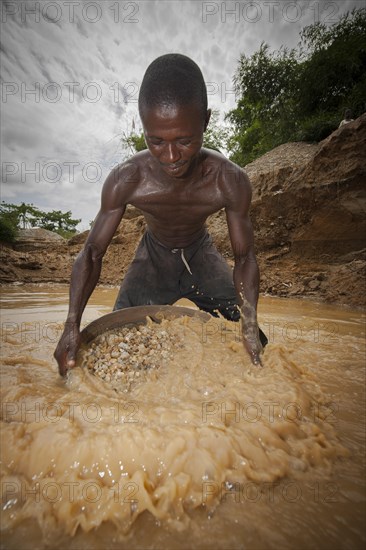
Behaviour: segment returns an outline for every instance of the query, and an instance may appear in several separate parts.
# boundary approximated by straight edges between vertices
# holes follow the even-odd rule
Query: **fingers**
[[[80,338],[78,333],[75,329],[73,326],[71,330],[65,330],[60,340],[54,353],[54,356],[58,364],[60,376],[65,376],[69,370],[73,369],[76,365],[76,356],[79,345]]]
[[[63,355],[60,357],[56,355],[56,351],[54,355],[54,356],[58,364],[59,372],[59,373],[61,376],[65,376],[67,372],[67,364],[65,354],[61,354]]]
[[[64,353],[62,359],[59,360],[56,358],[59,368],[59,372],[61,376],[66,376],[67,372],[75,367],[76,363],[76,361],[74,357],[70,357],[70,354],[69,354]]]
[[[59,372],[60,376],[64,377],[65,376],[66,376],[68,370],[66,365],[62,363],[59,363]]]
[[[258,367],[263,367],[262,361],[257,353],[253,353],[251,354],[251,358],[253,365],[254,365]]]
[[[260,344],[259,340],[251,341],[247,339],[244,339],[243,343],[246,350],[250,357],[252,364],[258,367],[263,367],[263,365],[260,356],[263,350],[262,346]]]
[[[59,372],[60,376],[65,376],[67,372],[68,368],[67,356],[67,352],[59,353],[57,353],[57,349],[54,355],[54,356],[58,364]]]
[[[60,346],[57,347],[55,351],[54,356],[58,364],[60,376],[66,376],[67,372],[75,367],[76,363],[76,354],[74,350],[69,351],[69,345],[67,345],[62,349],[60,351]]]

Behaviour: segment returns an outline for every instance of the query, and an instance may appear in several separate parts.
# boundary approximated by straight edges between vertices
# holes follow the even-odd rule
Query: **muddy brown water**
[[[260,298],[259,321],[269,338],[261,370],[251,366],[240,345],[238,326],[216,318],[207,323],[190,320],[169,321],[165,327],[184,342],[169,366],[160,370],[157,377],[137,385],[127,394],[114,392],[106,384],[78,367],[65,381],[60,379],[52,356],[67,312],[68,291],[64,286],[3,286],[1,326],[2,330],[1,379],[2,407],[2,536],[1,548],[108,549],[126,548],[279,549],[337,548],[352,549],[365,547],[365,317],[361,312],[302,300]],[[96,289],[84,314],[83,325],[111,310],[117,289]]]

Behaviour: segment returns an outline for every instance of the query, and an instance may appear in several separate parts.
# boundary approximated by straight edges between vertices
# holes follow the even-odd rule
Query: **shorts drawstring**
[[[191,275],[193,275],[189,265],[184,255],[184,250],[185,249],[181,248],[181,258],[188,271]],[[171,252],[173,253],[175,253],[179,250],[177,249],[172,249]]]
[[[192,275],[192,273],[189,265],[184,255],[184,250],[182,247],[181,252],[181,256],[182,260],[186,267],[189,273]]]

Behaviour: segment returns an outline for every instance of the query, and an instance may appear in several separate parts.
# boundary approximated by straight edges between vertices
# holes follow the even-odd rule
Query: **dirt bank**
[[[365,191],[366,175],[365,155],[366,145],[366,113],[353,122],[337,130],[319,144],[289,143],[280,146],[245,167],[253,186],[253,199],[251,215],[255,230],[257,254],[261,272],[261,292],[273,295],[310,298],[357,307],[365,307],[366,253],[366,195]],[[19,282],[46,282],[69,283],[72,264],[86,237],[87,231],[68,241],[51,239],[22,235],[20,240],[12,246],[5,245],[1,247],[0,281],[4,283]],[[146,225],[140,211],[130,208],[126,218],[121,222],[104,259],[100,283],[116,285],[122,280]],[[219,249],[232,266],[233,261],[224,212],[221,211],[208,219],[207,224]]]

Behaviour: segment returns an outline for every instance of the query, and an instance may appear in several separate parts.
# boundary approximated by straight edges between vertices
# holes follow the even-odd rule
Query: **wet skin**
[[[262,348],[259,340],[256,312],[259,288],[259,272],[254,251],[253,229],[249,216],[251,197],[251,185],[244,171],[217,152],[202,148],[203,134],[210,119],[210,110],[204,118],[197,105],[166,106],[144,111],[142,121],[148,150],[140,152],[113,170],[105,181],[102,192],[101,207],[83,249],[75,261],[71,277],[69,311],[64,331],[54,354],[59,366],[60,375],[65,375],[67,370],[74,367],[76,354],[80,341],[79,330],[82,314],[89,298],[99,279],[103,257],[122,218],[128,203],[142,210],[148,227],[158,240],[169,248],[183,248],[188,246],[203,234],[207,217],[221,209],[225,209],[230,239],[235,261],[233,278],[242,313],[243,343],[254,364],[260,365],[260,355]]]

